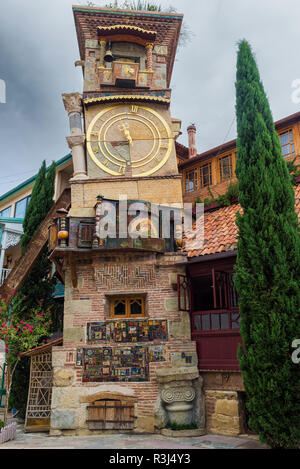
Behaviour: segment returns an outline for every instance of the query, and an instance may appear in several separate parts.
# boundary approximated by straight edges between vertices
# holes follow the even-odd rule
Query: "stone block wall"
[[[244,429],[242,415],[240,409],[239,397],[237,391],[206,390],[205,393],[206,419],[206,428],[211,433],[223,435],[236,436],[244,432]]]
[[[178,367],[197,366],[197,357],[195,343],[191,341],[189,313],[178,311],[177,294],[175,287],[175,277],[185,271],[184,257],[179,254],[160,255],[150,254],[114,255],[106,253],[104,257],[94,253],[92,258],[81,256],[75,261],[78,281],[77,289],[72,287],[69,269],[66,265],[65,278],[64,339],[63,347],[53,347],[53,362],[54,378],[52,399],[51,434],[68,433],[89,433],[87,426],[87,403],[81,403],[81,397],[100,392],[108,391],[136,397],[135,412],[136,419],[135,432],[153,432],[162,425],[160,420],[159,397],[159,387],[157,381],[156,371],[161,368],[174,366]],[[93,347],[87,344],[86,322],[103,321],[109,318],[109,294],[146,294],[146,319],[166,319],[168,323],[168,340],[164,342],[167,360],[160,362],[150,362],[149,367],[149,381],[139,382],[121,382],[105,383],[82,382],[82,367],[76,365],[76,349],[86,346]],[[186,363],[183,352],[192,355],[190,363]],[[116,345],[129,346],[133,343]]]
[[[113,179],[101,180],[101,183],[96,179],[89,180],[83,184],[77,181],[72,181],[72,207],[70,213],[71,216],[95,216],[94,206],[99,193],[111,199],[119,200],[119,195],[126,194],[131,194],[127,198],[148,201],[157,204],[169,204],[182,202],[181,193],[181,177],[177,175],[172,177],[159,178],[155,177],[150,178],[130,179]]]

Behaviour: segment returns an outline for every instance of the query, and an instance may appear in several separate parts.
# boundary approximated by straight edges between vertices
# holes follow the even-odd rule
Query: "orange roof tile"
[[[200,239],[186,239],[184,242],[183,250],[189,258],[199,256],[201,256],[223,252],[234,251],[237,246],[237,237],[238,229],[235,223],[237,212],[242,212],[241,205],[237,203],[230,206],[221,208],[211,211],[206,211],[204,214],[204,242],[202,246]],[[296,202],[295,207],[298,214],[299,221],[300,223],[300,184],[295,187],[295,194]]]

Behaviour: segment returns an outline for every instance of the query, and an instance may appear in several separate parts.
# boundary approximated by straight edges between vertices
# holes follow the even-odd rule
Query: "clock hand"
[[[120,128],[120,130],[122,130],[124,134],[124,135],[128,141],[131,146],[133,142],[132,143],[132,138],[130,134],[129,128],[123,123]]]

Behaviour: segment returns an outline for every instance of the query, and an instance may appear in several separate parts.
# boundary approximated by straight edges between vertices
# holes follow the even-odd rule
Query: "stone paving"
[[[174,438],[166,437],[161,435],[139,434],[130,435],[126,434],[113,434],[89,436],[50,436],[46,433],[24,433],[22,425],[18,425],[16,440],[11,441],[1,445],[0,449],[152,449],[161,450],[180,449],[184,450],[201,449],[262,449],[267,448],[254,438],[246,436],[236,437],[229,437],[209,434],[197,437],[180,437]]]

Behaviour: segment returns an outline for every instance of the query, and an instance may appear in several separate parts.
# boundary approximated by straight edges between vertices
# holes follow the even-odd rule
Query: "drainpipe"
[[[3,365],[1,381],[0,388],[0,408],[5,407],[1,405],[2,400],[2,396],[6,395],[6,391],[4,387],[5,375],[6,365],[4,361]],[[11,306],[9,304],[9,311],[8,326],[10,325],[12,310]]]
[[[0,225],[0,249],[2,245],[2,237],[4,228],[3,225]]]
[[[3,225],[0,225],[0,253],[1,251],[0,260],[0,280],[1,282],[2,274],[2,270],[4,258],[5,249],[3,247],[2,249],[2,244],[4,228]],[[0,408],[4,406],[1,405],[2,399],[2,395],[5,395],[4,385],[5,375],[5,363],[3,363],[2,375],[1,379],[0,390]],[[9,315],[9,319],[10,321],[10,317]]]

